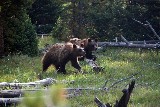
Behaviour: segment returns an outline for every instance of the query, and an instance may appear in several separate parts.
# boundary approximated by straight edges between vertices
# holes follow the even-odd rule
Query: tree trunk
[[[4,43],[3,32],[3,28],[0,24],[0,56],[4,55]]]

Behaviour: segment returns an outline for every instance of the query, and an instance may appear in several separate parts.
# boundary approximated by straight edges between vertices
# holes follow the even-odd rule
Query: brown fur
[[[86,58],[89,59],[94,59],[95,61],[96,57],[95,55],[92,55],[92,51],[95,51],[96,50],[98,46],[96,38],[95,40],[93,39],[88,38],[84,39],[80,40],[82,39],[75,38],[71,38],[70,41],[71,43],[81,46],[83,45],[84,49],[86,53]]]
[[[43,68],[43,72],[47,70],[50,65],[54,65],[58,72],[66,73],[65,66],[68,61],[71,61],[73,67],[79,70],[81,70],[81,68],[77,59],[80,56],[84,56],[85,54],[84,50],[80,47],[71,43],[58,43],[54,45],[53,45],[51,49],[50,47],[50,50],[43,56],[42,60]]]

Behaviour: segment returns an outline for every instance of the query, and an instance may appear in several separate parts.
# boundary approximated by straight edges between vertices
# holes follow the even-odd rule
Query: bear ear
[[[79,45],[83,48],[84,48],[84,44],[82,43]]]
[[[89,37],[88,42],[91,42],[91,39]]]
[[[77,45],[73,44],[73,48],[77,48]]]

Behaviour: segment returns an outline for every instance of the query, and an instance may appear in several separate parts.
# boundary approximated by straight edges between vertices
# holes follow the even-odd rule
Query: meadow
[[[102,50],[99,50],[95,53],[97,57],[97,62],[99,65],[104,67],[104,70],[100,72],[96,72],[92,70],[92,68],[85,62],[81,60],[80,64],[84,73],[76,73],[76,70],[68,63],[66,67],[67,73],[66,75],[62,74],[57,74],[53,66],[51,66],[43,76],[45,78],[53,78],[59,81],[69,81],[67,82],[60,82],[67,88],[92,88],[96,90],[86,90],[82,91],[80,95],[68,99],[69,104],[73,107],[97,107],[96,103],[94,102],[94,98],[97,97],[105,103],[109,103],[114,105],[116,100],[119,100],[122,95],[122,90],[127,87],[128,84],[134,79],[136,83],[128,105],[128,107],[159,107],[160,105],[159,101],[160,97],[160,73],[159,75],[160,69],[160,54],[158,54],[153,50],[144,50],[140,53],[139,49],[115,48],[108,47]],[[0,60],[0,76],[1,74],[0,82],[11,82],[15,81],[22,82],[30,82],[38,80],[37,75],[42,72],[42,67],[41,60],[42,56],[33,57],[29,57],[24,55],[14,55],[12,56],[7,56],[1,59]],[[39,48],[43,48],[46,42],[50,44],[53,42],[51,37],[47,38],[40,38],[39,44]],[[108,90],[98,90],[103,87],[106,81],[108,81],[105,86],[107,88],[111,86],[114,83],[119,80],[123,80],[123,81],[115,85]],[[122,79],[133,76],[126,80]]]

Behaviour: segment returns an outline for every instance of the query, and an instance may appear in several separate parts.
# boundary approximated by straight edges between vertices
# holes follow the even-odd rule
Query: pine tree
[[[39,34],[43,34],[50,33],[56,22],[58,18],[58,16],[60,12],[60,3],[56,0],[35,0],[35,1],[32,5],[32,7],[29,12],[29,14],[31,18],[32,22],[36,27],[36,32]]]
[[[32,3],[30,0],[25,1],[23,0],[4,0],[1,5],[2,7],[1,15],[2,17],[2,22],[4,38],[5,52],[9,54],[10,53],[19,53],[26,54],[30,56],[32,56],[37,55],[38,51],[38,47],[37,44],[38,42],[36,37],[36,33],[33,26],[27,13],[27,10]]]

